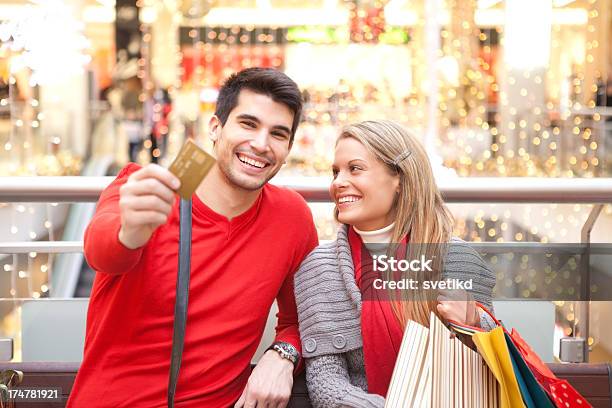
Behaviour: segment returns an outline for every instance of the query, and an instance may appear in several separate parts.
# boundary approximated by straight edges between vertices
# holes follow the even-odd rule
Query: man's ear
[[[220,119],[215,115],[214,115],[210,118],[208,127],[209,129],[209,139],[214,143],[217,141],[220,135],[221,130],[222,126]]]

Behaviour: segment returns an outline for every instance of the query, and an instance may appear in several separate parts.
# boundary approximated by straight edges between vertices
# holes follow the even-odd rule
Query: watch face
[[[298,358],[298,353],[296,349],[292,345],[288,344],[278,344],[274,346],[274,349],[279,352],[282,357],[291,360],[294,364],[297,362]]]

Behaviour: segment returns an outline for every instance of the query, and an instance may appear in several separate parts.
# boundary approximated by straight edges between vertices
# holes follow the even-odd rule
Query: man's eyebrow
[[[255,116],[247,114],[240,114],[235,118],[240,119],[244,119],[251,120],[255,122],[260,123],[260,120]]]

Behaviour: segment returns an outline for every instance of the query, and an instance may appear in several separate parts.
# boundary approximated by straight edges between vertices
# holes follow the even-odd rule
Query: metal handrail
[[[464,202],[511,203],[612,203],[612,178],[555,178],[511,177],[505,178],[471,177],[469,178],[452,178],[439,180],[438,185],[446,202],[453,203]],[[75,202],[96,201],[101,193],[112,181],[114,177],[86,177],[80,176],[52,177],[40,176],[38,177],[0,177],[0,202]],[[330,179],[325,177],[276,177],[272,183],[293,189],[302,195],[308,202],[330,202],[328,190]]]
[[[25,241],[23,242],[0,242],[0,254],[23,254],[32,252],[51,253],[79,253],[83,252],[83,241]]]
[[[107,187],[112,181],[114,177],[96,177],[74,176],[57,177],[55,176],[39,176],[37,177],[0,177],[0,202],[88,202],[97,201],[103,189]]]

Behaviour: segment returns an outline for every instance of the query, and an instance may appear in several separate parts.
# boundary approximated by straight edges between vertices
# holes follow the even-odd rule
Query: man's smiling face
[[[280,170],[290,150],[291,132],[294,114],[286,105],[276,102],[266,95],[243,89],[238,96],[238,102],[236,106],[230,113],[226,122],[223,127],[216,116],[211,119],[211,137],[215,142],[217,165],[230,183],[242,189],[251,191],[260,189]]]

